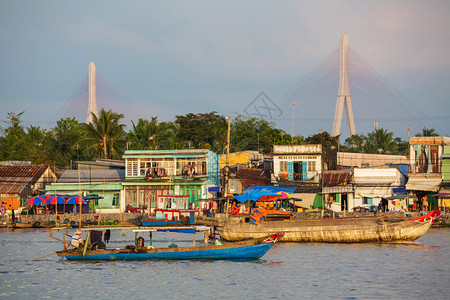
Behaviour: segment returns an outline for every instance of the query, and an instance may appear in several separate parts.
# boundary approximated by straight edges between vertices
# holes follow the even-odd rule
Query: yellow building
[[[241,151],[239,152],[230,153],[229,156],[229,166],[232,166],[240,164],[240,165],[244,165],[248,167],[256,166],[262,163],[264,159],[262,154],[261,154],[257,151]],[[222,154],[221,156],[220,154],[220,169],[222,169],[226,164],[226,154]]]

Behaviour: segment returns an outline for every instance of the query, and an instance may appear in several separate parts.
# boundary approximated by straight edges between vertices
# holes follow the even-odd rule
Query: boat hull
[[[286,242],[314,242],[347,243],[382,242],[411,242],[424,235],[431,226],[431,222],[422,223],[411,221],[387,222],[380,219],[372,218],[373,219],[334,219],[300,220],[263,222],[257,225],[249,223],[228,223],[219,229],[219,233],[222,238],[228,241],[239,241],[246,238],[257,238],[269,235],[281,231],[285,233],[281,241]]]
[[[208,260],[239,259],[256,259],[262,257],[274,244],[274,242],[269,242],[252,245],[230,246],[223,245],[217,246],[190,247],[149,249],[145,248],[131,251],[121,250],[99,250],[89,251],[83,256],[81,252],[77,251],[63,251],[57,252],[58,256],[64,257],[68,260],[195,260],[193,259]]]

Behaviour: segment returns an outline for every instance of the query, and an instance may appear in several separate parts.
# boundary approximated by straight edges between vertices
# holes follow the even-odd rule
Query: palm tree
[[[379,128],[381,129],[376,129],[372,132],[368,134],[368,138],[367,142],[363,147],[363,153],[380,154],[398,154],[398,146],[395,142],[393,138],[393,133],[386,130],[387,129]]]
[[[434,130],[436,129],[429,129],[424,127],[422,130],[422,133],[418,133],[414,136],[419,137],[421,136],[424,137],[439,136],[439,134]]]
[[[83,140],[89,143],[87,150],[94,149],[96,154],[103,158],[120,158],[120,156],[123,152],[125,140],[124,124],[120,124],[120,120],[125,116],[111,111],[112,110],[106,111],[102,107],[98,118],[94,113],[92,123],[84,125],[87,135],[87,137]]]
[[[157,140],[159,132],[159,125],[156,117],[152,117],[151,121],[140,118],[138,121],[137,125],[132,121],[133,126],[133,130],[129,132],[128,136],[130,141],[133,148],[138,150],[151,149],[157,149]]]

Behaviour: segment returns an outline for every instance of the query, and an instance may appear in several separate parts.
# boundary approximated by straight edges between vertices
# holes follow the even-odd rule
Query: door
[[[290,161],[288,163],[288,179],[289,181],[293,181],[294,178],[293,173],[294,173],[293,170],[293,163],[294,162]]]
[[[341,201],[341,211],[348,210],[347,195],[348,194],[344,193],[340,195]]]
[[[305,181],[307,180],[307,161],[303,161],[302,164],[302,180]]]

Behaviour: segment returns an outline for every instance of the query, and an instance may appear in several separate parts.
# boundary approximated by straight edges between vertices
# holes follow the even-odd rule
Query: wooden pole
[[[33,259],[31,260],[33,261],[46,257],[56,253],[57,252],[53,252],[48,254],[47,254],[43,256]]]
[[[224,191],[226,199],[226,219],[228,219],[228,211],[229,205],[228,196],[228,192],[229,184],[228,186],[229,174],[229,163],[230,143],[230,127],[231,117],[228,117],[228,123],[227,121],[228,126],[227,131],[227,137],[226,156],[226,165],[224,169],[225,171],[225,176],[224,181],[225,179]]]
[[[82,210],[82,204],[83,200],[81,200],[79,205],[80,213],[79,228],[81,229],[82,218],[81,214]],[[81,199],[82,197],[81,191],[81,187],[80,172],[79,167],[78,165],[78,169],[79,185],[79,192]]]

